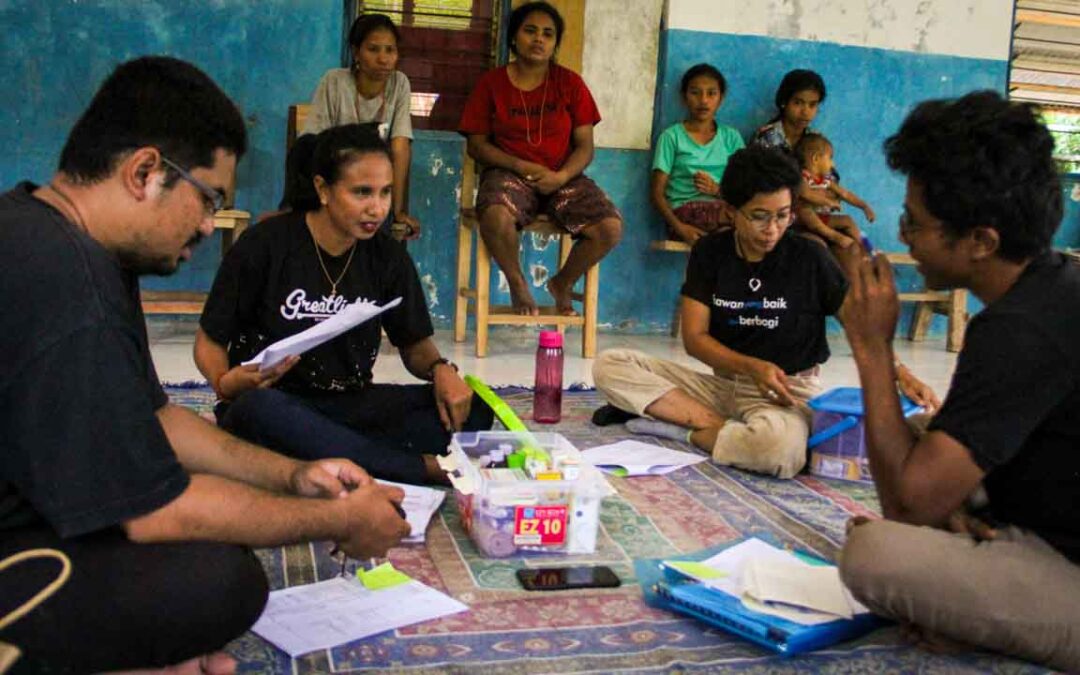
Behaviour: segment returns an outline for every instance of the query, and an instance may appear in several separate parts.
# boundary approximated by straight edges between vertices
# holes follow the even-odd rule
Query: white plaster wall
[[[595,129],[595,142],[598,147],[634,149],[648,149],[650,141],[658,63],[658,46],[663,0],[588,0],[586,4],[582,73],[599,107],[603,120]]]
[[[1012,25],[1013,0],[668,0],[667,28],[830,42],[847,45],[977,58],[1008,60]]]

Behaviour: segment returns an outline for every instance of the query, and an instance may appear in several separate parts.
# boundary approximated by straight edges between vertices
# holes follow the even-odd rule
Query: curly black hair
[[[721,181],[721,192],[728,203],[736,209],[740,208],[758,194],[770,194],[787,188],[794,198],[802,180],[800,171],[793,158],[777,148],[759,146],[755,145],[741,149],[731,155]]]
[[[978,91],[956,99],[929,100],[918,105],[904,121],[899,131],[885,141],[884,147],[889,166],[913,179],[923,188],[927,210],[942,221],[944,229],[951,237],[961,237],[978,226],[994,227],[1000,238],[999,255],[1006,260],[1020,262],[1048,249],[1064,212],[1058,172],[1052,158],[1054,141],[1032,105],[1010,102],[994,91]]]

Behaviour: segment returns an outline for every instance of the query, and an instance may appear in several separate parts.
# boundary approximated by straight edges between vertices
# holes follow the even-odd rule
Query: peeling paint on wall
[[[532,242],[532,248],[537,251],[545,251],[551,243],[559,238],[557,235],[552,235],[533,232],[529,232]]]
[[[585,4],[585,24],[582,60],[582,74],[598,105],[603,120],[595,129],[595,142],[598,147],[644,149],[649,147],[652,128],[660,29],[663,0],[589,0]]]
[[[715,0],[668,0],[666,27],[673,29],[837,43],[845,45],[975,58],[1004,60],[1008,59],[1012,24],[1012,2],[1005,0],[755,0],[741,5],[736,12],[719,10]]]
[[[1073,186],[1070,195],[1070,199],[1075,202],[1080,202],[1080,184],[1078,184]]]
[[[497,286],[498,290],[504,293],[509,293],[509,287],[508,282],[505,275],[502,270],[498,270],[497,273],[498,281]]]
[[[545,265],[538,263],[532,263],[530,266],[530,275],[532,279],[532,283],[534,287],[539,288],[544,287],[549,277],[549,270]]]
[[[420,278],[421,284],[427,297],[427,302],[429,309],[433,309],[439,305],[438,294],[438,286],[431,274],[425,274]]]
[[[430,167],[431,175],[436,178],[444,165],[443,159],[438,156],[433,154],[430,158],[431,160],[429,165]]]

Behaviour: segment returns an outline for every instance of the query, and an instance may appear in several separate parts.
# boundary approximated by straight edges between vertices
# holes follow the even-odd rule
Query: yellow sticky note
[[[367,571],[358,568],[356,573],[357,577],[368,590],[381,590],[410,582],[412,578],[393,567],[391,563],[387,562]]]
[[[716,579],[728,576],[725,572],[716,569],[699,562],[687,561],[664,561],[665,565],[698,579]]]

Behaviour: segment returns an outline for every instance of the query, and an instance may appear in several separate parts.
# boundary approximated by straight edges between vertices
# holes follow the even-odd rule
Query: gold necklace
[[[74,216],[74,224],[84,231],[89,232],[78,209],[71,198],[56,187],[50,181],[46,186],[62,199],[71,210]]]
[[[544,113],[544,109],[546,105],[546,95],[549,79],[550,69],[545,73],[544,86],[540,111],[538,129],[538,139],[536,143],[532,143],[530,128],[531,124],[528,107],[525,100],[522,90],[515,85],[515,87],[518,91],[526,117],[526,130],[527,142],[530,146],[537,147],[541,145],[543,140],[543,131],[542,126]]]
[[[311,226],[308,227],[313,243],[318,261],[326,279],[331,284],[331,291],[330,298],[336,297],[336,290],[337,286],[342,280],[350,266],[357,246],[357,241],[354,241],[345,264],[341,272],[335,281],[330,275],[321,255],[320,248]]]

